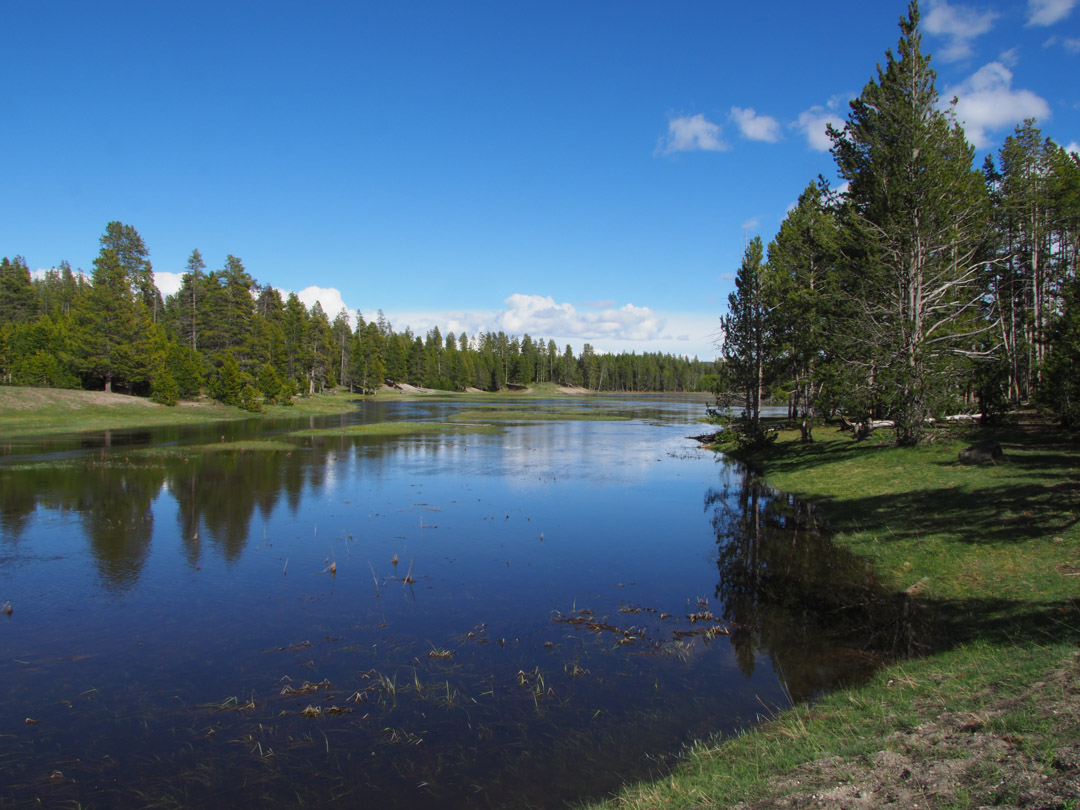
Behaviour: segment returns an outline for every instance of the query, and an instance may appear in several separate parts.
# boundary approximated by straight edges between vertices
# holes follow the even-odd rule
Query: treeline
[[[237,257],[228,255],[222,268],[208,272],[198,249],[190,255],[179,291],[163,299],[154,282],[148,248],[133,226],[111,221],[105,229],[90,281],[65,263],[34,279],[22,257],[0,261],[0,381],[6,384],[122,390],[169,404],[207,392],[222,402],[256,410],[264,403],[289,402],[292,396],[340,386],[371,394],[386,382],[455,391],[473,387],[487,392],[544,381],[602,391],[697,391],[716,364],[659,353],[606,355],[596,353],[588,343],[576,357],[569,345],[560,350],[554,342],[497,333],[443,335],[437,327],[422,336],[395,330],[382,314],[367,323],[357,311],[355,329],[345,309],[331,319],[318,302],[308,310],[293,292],[285,298],[275,288],[258,284]]]
[[[951,111],[940,107],[929,56],[922,53],[917,4],[911,2],[898,47],[853,103],[844,129],[829,129],[841,190],[834,192],[821,179],[808,185],[766,249],[758,237],[747,246],[724,319],[723,371],[717,381],[720,402],[742,406],[747,437],[761,441],[760,404],[768,395],[787,402],[809,441],[813,416],[842,413],[865,426],[875,419],[892,421],[899,444],[918,443],[931,419],[964,410],[990,417],[1020,403],[1036,401],[1068,424],[1080,424],[1080,313],[1080,159],[1043,136],[1033,120],[1027,120],[979,170],[973,167],[974,151]]]

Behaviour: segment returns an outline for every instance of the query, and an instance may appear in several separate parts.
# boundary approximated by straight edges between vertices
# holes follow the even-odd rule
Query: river
[[[738,465],[695,445],[703,402],[643,396],[526,403],[530,413],[492,420],[496,433],[438,432],[397,438],[299,435],[295,429],[412,420],[476,423],[491,400],[414,400],[362,405],[355,414],[299,422],[258,420],[199,428],[151,430],[23,443],[0,458],[0,604],[11,606],[1,617],[0,807],[42,801],[46,806],[121,807],[557,807],[665,773],[685,744],[745,728],[790,705],[862,676],[878,662],[873,618],[849,608],[874,591],[872,572],[828,544],[811,509],[761,487]]]

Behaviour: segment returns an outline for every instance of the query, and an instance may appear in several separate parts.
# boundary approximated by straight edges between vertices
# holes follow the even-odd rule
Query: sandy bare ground
[[[1003,698],[978,714],[947,712],[910,731],[893,733],[875,755],[852,760],[834,757],[807,764],[772,785],[772,798],[735,806],[741,810],[765,810],[771,808],[830,810],[876,810],[880,808],[1071,808],[1080,806],[1080,651],[1070,655],[1044,679],[1033,684],[1019,697]],[[1021,710],[1055,726],[1058,734],[1075,742],[1056,749],[1052,758],[1031,756],[1031,752],[1046,750],[1035,733],[1020,737],[991,729],[993,719]]]
[[[398,392],[410,394],[426,394],[437,393],[436,389],[414,386],[407,383],[397,383],[393,386],[382,386],[381,389],[388,392]]]
[[[162,407],[146,398],[101,391],[90,391],[59,389],[43,389],[0,386],[0,410],[23,411],[30,411],[52,406],[67,407],[74,410],[88,406],[120,407],[129,408],[155,408]]]

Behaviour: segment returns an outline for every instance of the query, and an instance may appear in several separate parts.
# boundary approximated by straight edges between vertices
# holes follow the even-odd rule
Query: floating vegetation
[[[235,696],[230,697],[220,703],[206,705],[202,707],[205,710],[221,712],[233,712],[254,711],[257,707],[254,698],[254,694],[247,701],[243,702]]]
[[[427,657],[433,659],[446,660],[453,657],[453,652],[447,649],[434,648],[427,653]]]
[[[265,653],[276,652],[289,652],[298,651],[304,649],[309,648],[313,645],[308,639],[291,645],[269,649],[265,649],[261,651]]]
[[[142,460],[160,458],[180,458],[185,459],[203,454],[226,453],[262,452],[275,453],[280,452],[291,453],[299,448],[296,443],[281,439],[256,439],[252,440],[221,441],[190,445],[176,445],[160,447],[134,448],[127,452],[132,459]]]
[[[576,662],[570,662],[563,667],[565,671],[573,680],[583,676],[591,674],[590,670],[582,667]]]
[[[306,695],[324,689],[329,689],[331,686],[329,679],[325,679],[321,682],[317,683],[312,683],[305,680],[300,687],[293,687],[288,684],[282,687],[280,694],[284,696],[299,695]]]
[[[309,718],[316,718],[324,716],[329,716],[345,714],[353,712],[352,708],[333,705],[325,708],[313,705],[309,705],[300,712],[301,716]]]

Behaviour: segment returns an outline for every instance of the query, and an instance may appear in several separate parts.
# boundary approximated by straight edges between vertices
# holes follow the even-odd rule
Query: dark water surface
[[[292,451],[198,450],[195,445],[280,436],[290,429],[371,421],[444,419],[471,405],[459,400],[369,404],[354,415],[287,423],[261,421],[22,443],[0,458],[0,600],[14,611],[0,619],[0,806],[165,807],[557,807],[663,773],[681,748],[692,740],[741,729],[773,711],[865,674],[896,641],[896,625],[873,609],[873,578],[862,563],[834,550],[815,529],[813,510],[758,487],[740,468],[694,445],[701,402],[601,399],[529,404],[529,409],[599,408],[630,420],[509,422],[502,433],[393,438],[292,438]]]

